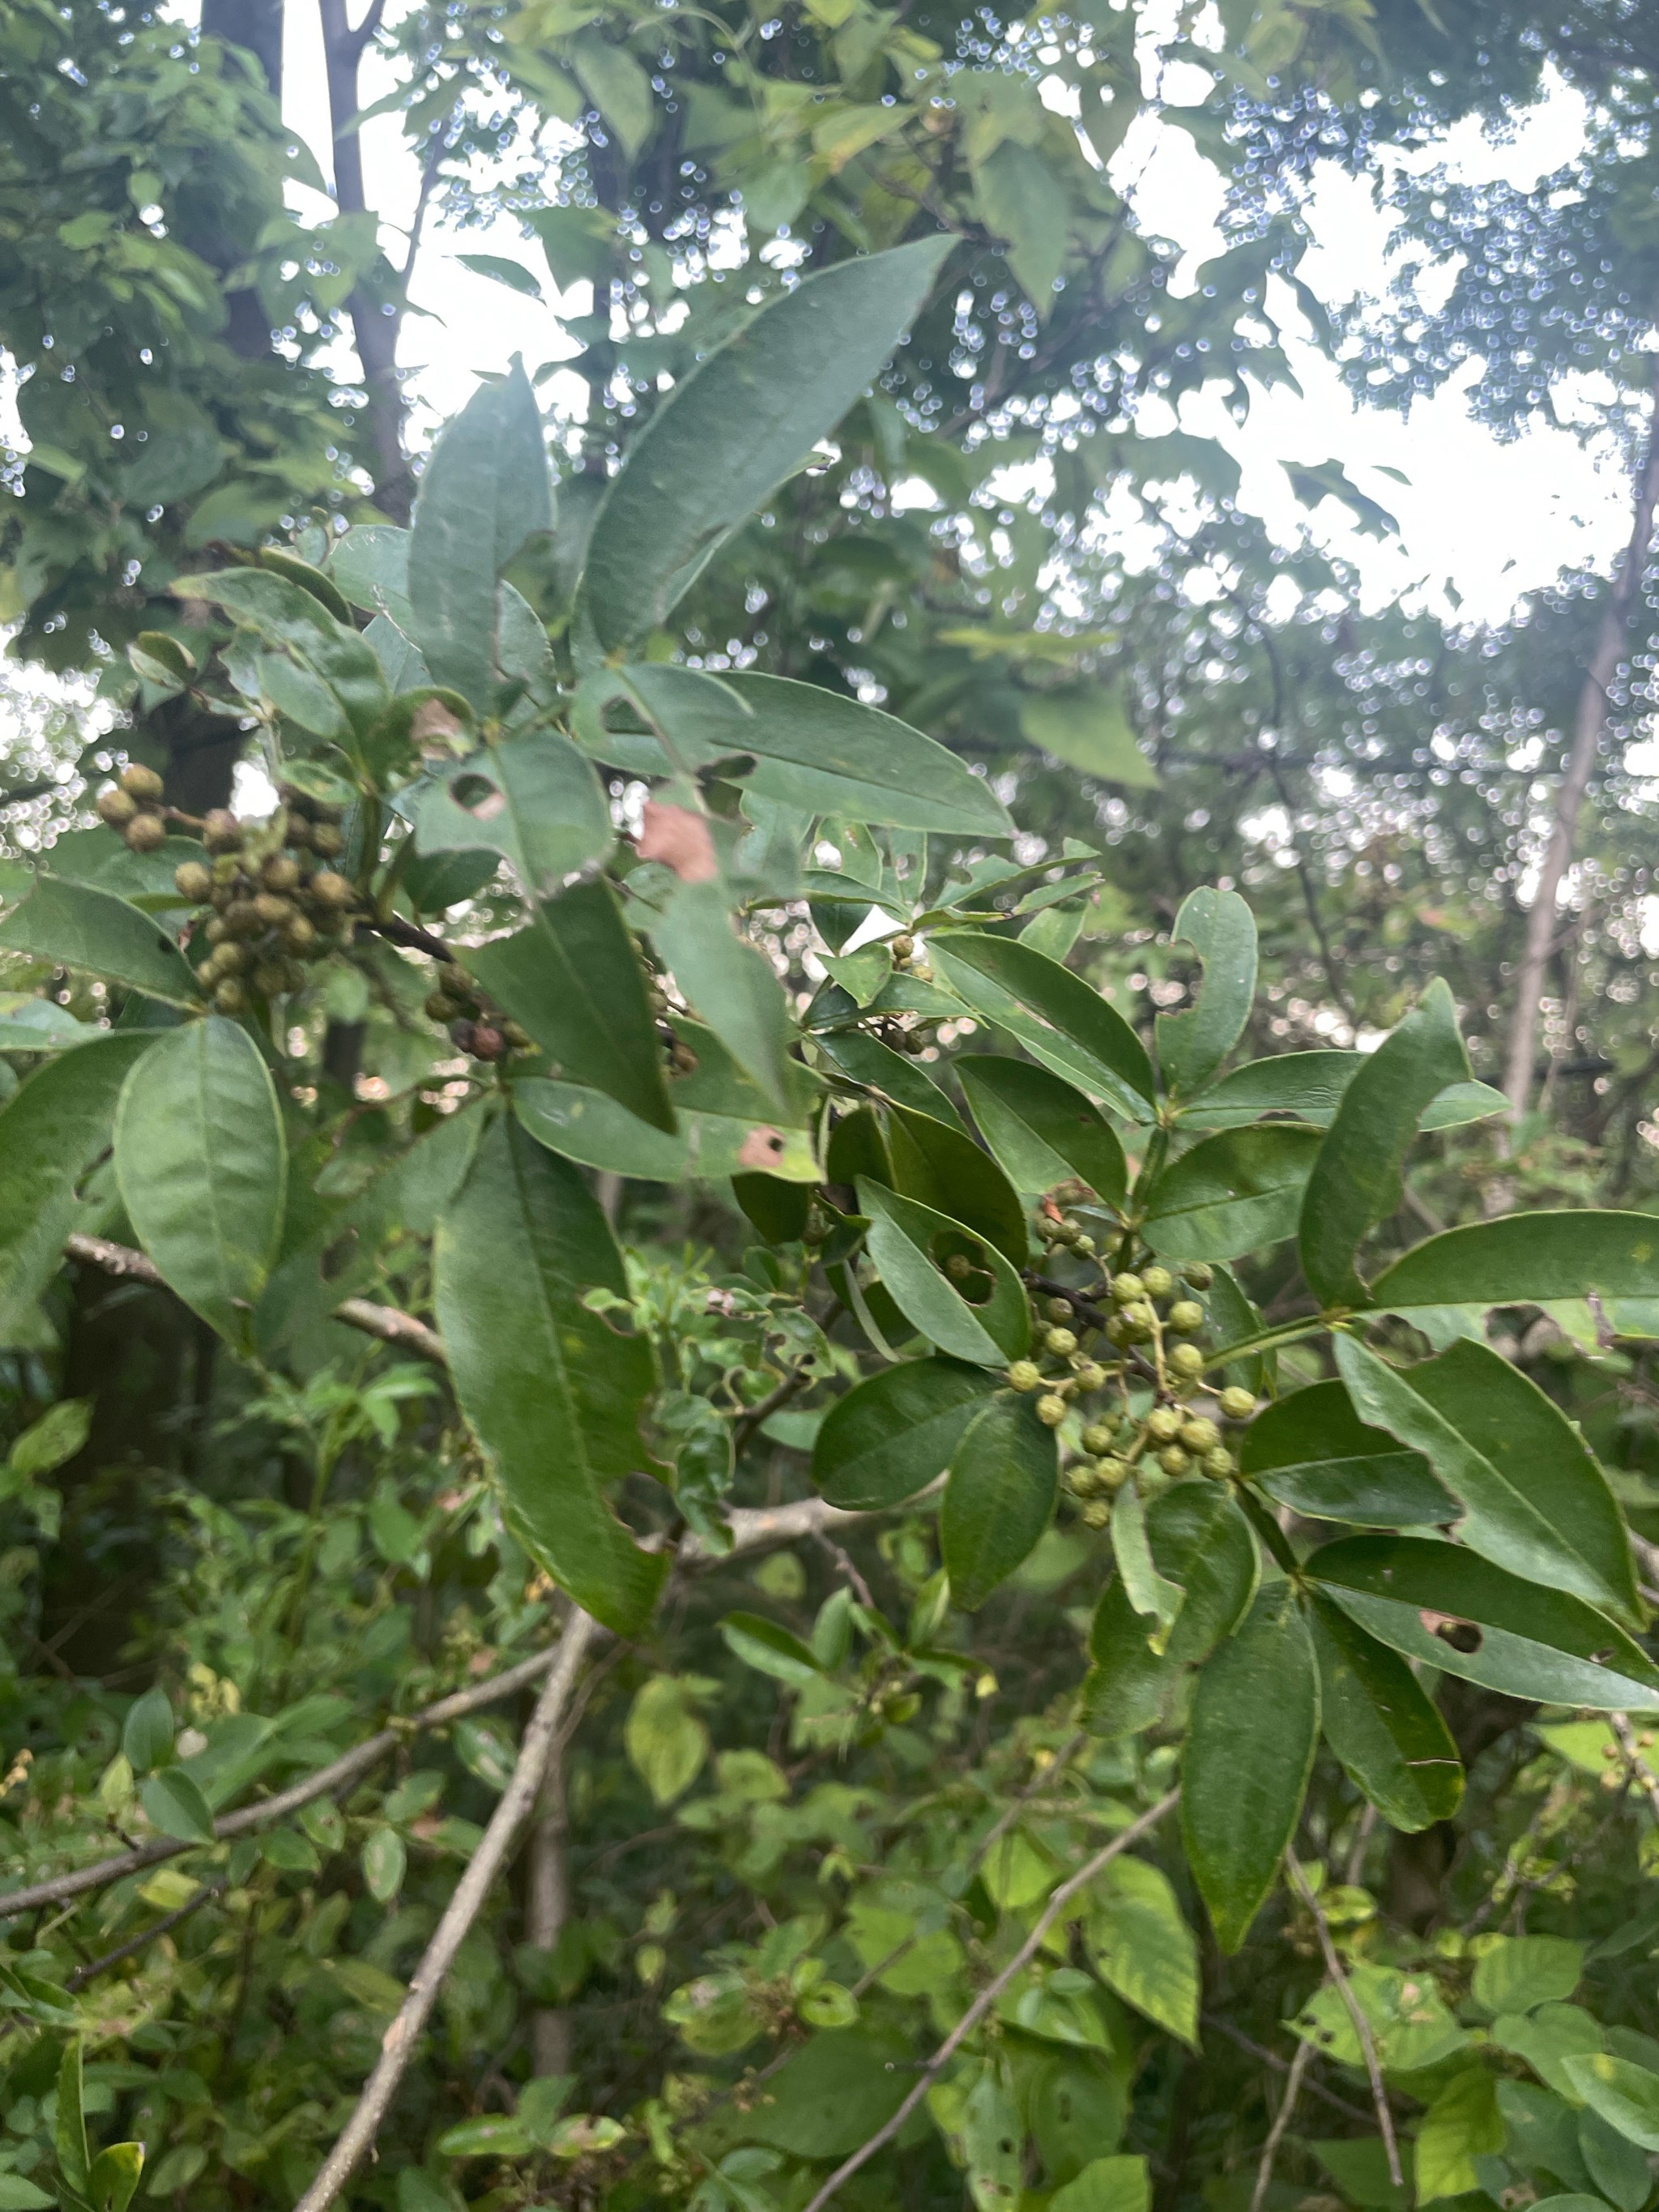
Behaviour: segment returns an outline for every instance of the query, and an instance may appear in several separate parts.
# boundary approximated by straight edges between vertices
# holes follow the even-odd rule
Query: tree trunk
[[[1659,500],[1659,373],[1655,369],[1646,449],[1638,483],[1632,532],[1607,601],[1578,699],[1571,752],[1556,798],[1555,813],[1536,894],[1528,917],[1524,951],[1518,972],[1504,1083],[1512,1119],[1519,1120],[1527,1109],[1532,1085],[1534,1050],[1544,976],[1556,930],[1557,904],[1562,884],[1574,855],[1579,813],[1608,717],[1609,690],[1626,647],[1630,620],[1640,592],[1652,540],[1656,501]]]

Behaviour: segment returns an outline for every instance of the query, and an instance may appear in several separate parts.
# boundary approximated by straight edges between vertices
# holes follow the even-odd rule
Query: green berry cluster
[[[1110,1521],[1113,1498],[1152,1466],[1170,1479],[1197,1472],[1219,1481],[1235,1475],[1236,1462],[1221,1424],[1247,1421],[1256,1409],[1251,1392],[1227,1388],[1214,1400],[1216,1418],[1189,1403],[1203,1387],[1208,1317],[1202,1297],[1212,1287],[1213,1271],[1202,1262],[1184,1263],[1177,1273],[1155,1261],[1112,1271],[1096,1257],[1095,1241],[1073,1218],[1053,1209],[1038,1220],[1038,1233],[1058,1258],[1063,1254],[1085,1262],[1087,1279],[1074,1286],[1039,1279],[1033,1296],[1034,1356],[1012,1364],[1006,1377],[1014,1389],[1036,1395],[1037,1420],[1058,1429],[1074,1406],[1087,1415],[1079,1438],[1082,1454],[1068,1469],[1066,1481],[1086,1526],[1103,1528]],[[1152,1406],[1139,1418],[1131,1410],[1131,1389],[1138,1398],[1150,1382]]]
[[[135,762],[124,769],[116,781],[100,792],[94,805],[100,819],[120,834],[130,849],[142,854],[157,850],[167,836],[162,777],[154,769]]]
[[[303,988],[308,966],[337,947],[360,897],[352,884],[332,866],[344,848],[337,811],[294,790],[286,790],[280,811],[266,823],[246,823],[228,809],[212,810],[199,824],[206,859],[185,860],[174,872],[175,888],[191,904],[212,908],[203,932],[210,951],[198,973],[217,1012],[233,1017],[248,1012],[256,999],[268,1000]]]
[[[462,970],[452,964],[442,969],[436,985],[423,1004],[428,1017],[446,1028],[458,1050],[485,1064],[495,1063],[514,1054],[534,1049],[533,1041],[520,1024],[504,1017],[483,995]]]

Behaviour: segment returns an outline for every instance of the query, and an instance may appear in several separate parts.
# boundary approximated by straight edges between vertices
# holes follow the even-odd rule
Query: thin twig
[[[1337,1990],[1351,2020],[1364,2057],[1379,2128],[1385,2148],[1390,2179],[1395,2187],[1403,2186],[1403,2173],[1387,2093],[1370,2026],[1358,2002],[1339,1955],[1326,1917],[1293,1852],[1286,1851],[1285,1863],[1291,1884],[1313,1919],[1329,1978]]]
[[[410,1984],[404,2002],[382,2037],[381,2054],[343,2130],[295,2212],[326,2212],[372,2145],[396,2094],[450,1968],[539,1794],[567,1702],[598,1626],[586,1613],[573,1608],[558,1649],[558,1656],[522,1738],[514,1773]]]
[[[1071,1899],[1115,1858],[1157,1826],[1177,1803],[1179,1789],[1172,1790],[1098,1851],[1052,1894],[1046,1908],[1007,1965],[982,1989],[952,2030],[921,2070],[915,2083],[891,2118],[835,2170],[807,2204],[804,2212],[823,2212],[845,2184],[897,2135],[961,2045],[1002,1994],[1036,1955]],[[303,2201],[296,2212],[321,2212]]]
[[[1261,2212],[1270,2185],[1276,2156],[1292,2116],[1306,2069],[1313,2054],[1313,2045],[1300,2040],[1290,2064],[1279,2108],[1274,2118],[1261,2158],[1250,2205],[1250,2212]]]
[[[1206,2012],[1200,2014],[1202,2026],[1217,2030],[1251,2056],[1280,2073],[1288,2073],[1290,2063],[1237,2028],[1235,2025],[1219,2015]],[[1353,2120],[1368,2121],[1373,2114],[1333,2092],[1315,2078],[1305,2080],[1304,2087],[1326,2104]]]
[[[222,1893],[228,1885],[223,1880],[204,1885],[190,1899],[155,1923],[100,1958],[75,1970],[66,1979],[65,1989],[74,1993],[91,1980],[141,1950],[194,1914],[204,1904]]]
[[[1029,1802],[1054,1773],[1062,1772],[1089,1739],[1087,1731],[1079,1730],[1067,1741],[1047,1764],[1036,1765],[1024,1786],[1018,1791],[975,1851],[967,1869],[970,1877],[989,1856],[990,1852],[1025,1809]]]

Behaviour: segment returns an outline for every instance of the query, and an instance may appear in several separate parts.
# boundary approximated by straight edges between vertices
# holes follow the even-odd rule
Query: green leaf
[[[1541,2006],[1528,2014],[1499,2015],[1488,2030],[1492,2045],[1522,2059],[1548,2087],[1570,2102],[1576,2103],[1581,2094],[1566,2069],[1570,2061],[1599,2052],[1604,2045],[1601,2029],[1589,2014],[1572,2004],[1560,2003]]]
[[[583,697],[591,711],[617,699],[636,702],[635,721],[648,716],[667,743],[647,732],[603,732],[582,717],[578,734],[594,757],[636,774],[662,777],[677,767],[697,770],[720,758],[752,755],[756,765],[741,777],[745,789],[811,815],[838,815],[862,823],[969,837],[1006,838],[1013,825],[988,782],[945,747],[893,716],[844,693],[752,671],[708,673],[668,663],[640,663],[588,678]]]
[[[1110,1738],[1133,1733],[1157,1717],[1165,1692],[1182,1666],[1204,1661],[1223,1637],[1233,1633],[1255,1595],[1259,1571],[1257,1547],[1245,1516],[1224,1487],[1205,1481],[1185,1481],[1158,1494],[1146,1507],[1146,1535],[1154,1568],[1186,1593],[1163,1654],[1153,1651],[1146,1620],[1136,1613],[1121,1579],[1109,1583],[1097,1607],[1089,1638],[1093,1667],[1085,1691],[1087,1725],[1095,1733]]]
[[[140,1057],[157,1042],[157,1032],[135,1031],[100,1036],[65,1058],[40,1067],[0,1109],[0,1341],[12,1343],[58,1265],[65,1239],[75,1226],[77,1186],[82,1175],[106,1144],[122,1084]]]
[[[586,1610],[620,1634],[635,1633],[649,1617],[667,1567],[666,1556],[643,1554],[608,1508],[600,1486],[607,1480],[650,1469],[638,1423],[655,1380],[652,1347],[643,1336],[622,1334],[584,1304],[584,1292],[602,1288],[625,1298],[627,1278],[605,1216],[580,1175],[502,1118],[484,1133],[463,1190],[440,1222],[434,1244],[434,1303],[460,1405],[496,1468],[510,1527],[527,1551]]]
[[[1500,1937],[1477,1959],[1471,1990],[1475,2002],[1494,2015],[1525,2013],[1541,2004],[1565,2002],[1572,1997],[1584,1971],[1587,1946],[1560,1936]]]
[[[282,1230],[288,1162],[281,1114],[271,1076],[251,1036],[236,1024],[216,1015],[167,1033],[134,1066],[122,1089],[114,1124],[115,1167],[123,1201],[138,1240],[177,1294],[232,1344],[248,1342],[250,1318],[276,1259]]]
[[[328,572],[348,601],[361,611],[386,617],[401,631],[408,632],[413,622],[409,600],[410,531],[388,524],[360,524],[348,530],[336,543],[328,560]]]
[[[401,1891],[407,1869],[407,1850],[403,1838],[395,1828],[385,1825],[374,1828],[362,1846],[361,1861],[365,1886],[374,1902],[388,1905]]]
[[[149,915],[108,891],[41,872],[28,896],[0,922],[0,950],[14,951],[125,986],[165,1003],[187,1007],[200,1005],[200,995],[191,969],[170,938]]]
[[[1042,319],[1054,306],[1054,288],[1064,263],[1070,210],[1065,188],[1051,161],[1038,149],[1009,140],[1000,144],[975,167],[975,198],[986,229],[1006,244],[1009,267]]]
[[[823,1672],[808,1645],[784,1628],[762,1616],[741,1612],[728,1615],[720,1624],[721,1636],[733,1654],[753,1668],[795,1686],[817,1680]]]
[[[813,1443],[812,1475],[815,1485],[830,1504],[847,1510],[880,1510],[901,1502],[943,1474],[967,1425],[1000,1385],[981,1366],[938,1356],[885,1367],[858,1384],[830,1407]]]
[[[1048,2212],[1151,2212],[1152,2193],[1147,2160],[1139,2154],[1115,2154],[1092,2160],[1074,2177],[1049,2198]]]
[[[1052,1516],[1058,1477],[1058,1455],[1054,1433],[1037,1420],[1031,1398],[1004,1392],[994,1397],[965,1428],[952,1453],[940,1518],[940,1546],[953,1603],[965,1611],[975,1611],[1000,1583],[1016,1570],[1035,1548]]]
[[[145,2146],[142,2142],[133,2141],[107,2146],[93,2161],[88,2179],[88,2197],[94,2212],[126,2212],[142,2176],[145,2161]]]
[[[1223,1951],[1237,1951],[1274,1883],[1280,1860],[1294,1836],[1316,1747],[1320,1723],[1319,1677],[1309,1629],[1290,1583],[1280,1583],[1261,1589],[1237,1632],[1213,1656],[1200,1677],[1182,1764],[1182,1822],[1188,1857]]]
[[[1384,1270],[1372,1288],[1371,1301],[1378,1309],[1405,1313],[1424,1306],[1543,1304],[1595,1296],[1605,1301],[1659,1299],[1659,1216],[1612,1212],[1563,1210],[1528,1212],[1464,1225],[1425,1240]]]
[[[1157,789],[1161,779],[1139,746],[1118,690],[1094,684],[1078,684],[1024,695],[1019,706],[1020,731],[1027,743],[1087,775],[1126,788]]]
[[[1363,1422],[1342,1381],[1333,1379],[1297,1390],[1260,1413],[1244,1435],[1239,1455],[1241,1470],[1278,1502],[1310,1517],[1352,1522],[1362,1526],[1407,1528],[1448,1523],[1457,1516],[1458,1503],[1437,1479],[1422,1453],[1400,1449],[1391,1433]]]
[[[651,78],[647,70],[624,47],[608,40],[596,25],[588,25],[569,40],[568,50],[577,79],[621,145],[625,156],[630,162],[651,137],[656,116]]]
[[[1659,2152],[1659,2075],[1629,2060],[1595,2052],[1565,2058],[1564,2071],[1585,2105],[1626,2139],[1648,2152]]]
[[[17,1437],[11,1447],[7,1464],[10,1475],[21,1482],[31,1482],[54,1472],[83,1448],[90,1433],[93,1401],[88,1397],[60,1400]]]
[[[222,607],[252,628],[270,648],[232,663],[234,679],[247,696],[268,698],[314,734],[330,738],[364,737],[384,713],[390,701],[380,665],[371,642],[332,615],[313,592],[299,582],[260,568],[232,567],[173,580],[167,588],[181,600],[203,599]],[[199,526],[203,512],[198,507],[191,521]],[[272,686],[282,686],[284,696],[278,700]]]
[[[84,2199],[89,2189],[90,2160],[85,2126],[82,2055],[79,2036],[70,2038],[65,2047],[58,2074],[54,2142],[59,2172],[69,2190]]]
[[[983,2063],[962,2108],[961,2138],[969,2196],[976,2212],[1011,2212],[1020,2198],[1024,2131],[1018,2104],[1001,2069],[994,2059]]]
[[[1418,1005],[1373,1053],[1346,1089],[1304,1194],[1300,1237],[1304,1273],[1322,1306],[1364,1306],[1370,1300],[1355,1267],[1356,1254],[1366,1232],[1401,1205],[1402,1164],[1424,1110],[1447,1084],[1468,1079],[1469,1068],[1449,988],[1438,978],[1427,986]]]
[[[1197,2050],[1200,1979],[1197,1946],[1167,1876],[1146,1861],[1126,1855],[1110,1863],[1090,1887],[1091,1908],[1085,1929],[1085,1947],[1100,1978],[1128,2003],[1194,2050]]]
[[[690,1786],[706,1761],[711,1747],[708,1729],[697,1714],[696,1696],[685,1682],[668,1674],[651,1676],[635,1694],[624,1724],[623,1744],[628,1760],[649,1789],[653,1803],[660,1808],[674,1802]]]
[[[558,732],[544,731],[482,750],[441,772],[410,797],[415,838],[421,854],[482,850],[499,854],[511,864],[526,896],[532,899],[556,896],[566,878],[610,852],[615,836],[608,803],[591,763]]]
[[[780,1110],[787,1111],[791,1096],[793,1025],[782,988],[764,952],[737,934],[723,885],[713,878],[678,882],[650,927],[653,945],[685,997],[738,1064]]]
[[[1322,1049],[1291,1053],[1249,1062],[1230,1072],[1199,1095],[1183,1102],[1180,1110],[1184,1125],[1207,1127],[1245,1126],[1268,1114],[1292,1114],[1316,1127],[1329,1127],[1349,1084],[1366,1061],[1358,1052]]]
[[[1442,1717],[1412,1670],[1396,1653],[1371,1638],[1328,1599],[1316,1594],[1310,1617],[1320,1674],[1323,1733],[1352,1781],[1396,1829],[1412,1833],[1452,1816],[1462,1796],[1463,1775],[1456,1748]]]
[[[1175,945],[1189,945],[1202,963],[1203,973],[1195,1006],[1184,1013],[1158,1015],[1155,1026],[1158,1060],[1167,1090],[1175,1097],[1196,1092],[1209,1080],[1243,1035],[1254,1001],[1257,965],[1257,937],[1254,915],[1238,893],[1204,888],[1191,892],[1179,911],[1171,933]]]
[[[818,1060],[850,1081],[874,1091],[883,1098],[957,1127],[962,1127],[957,1110],[945,1092],[916,1062],[862,1030],[851,1030],[819,1036],[814,1042]]]
[[[143,1775],[172,1759],[177,1723],[167,1692],[157,1684],[137,1698],[129,1709],[122,1728],[121,1749],[135,1772]]]
[[[1269,1124],[1206,1136],[1164,1170],[1152,1188],[1143,1231],[1147,1241],[1161,1255],[1176,1259],[1228,1260],[1295,1235],[1304,1189],[1324,1140],[1318,1132],[1291,1123]]]
[[[1595,2186],[1622,2212],[1642,2212],[1652,2191],[1652,2178],[1645,2154],[1588,2106],[1579,2112],[1577,2133],[1579,2150]]]
[[[1526,1582],[1465,1547],[1429,1539],[1360,1535],[1341,1539],[1313,1553],[1304,1569],[1362,1627],[1405,1656],[1519,1698],[1600,1710],[1659,1708],[1659,1669],[1621,1629],[1575,1595]]]
[[[169,1766],[155,1774],[143,1785],[139,1800],[152,1825],[163,1835],[190,1843],[211,1843],[214,1839],[213,1816],[198,1784],[179,1766]]]
[[[1132,1484],[1121,1490],[1114,1504],[1110,1524],[1112,1547],[1123,1592],[1133,1611],[1153,1623],[1148,1632],[1149,1646],[1158,1655],[1164,1651],[1184,1601],[1184,1589],[1159,1573],[1152,1556],[1146,1528],[1146,1510],[1138,1487]]]
[[[1497,2104],[1497,2076],[1479,2066],[1461,2069],[1437,2092],[1420,2125],[1415,2147],[1414,2179],[1417,2201],[1419,2206],[1438,2198],[1468,2194],[1480,2186],[1474,2160],[1503,2149],[1505,2126]]]
[[[766,1117],[769,1102],[736,1070],[709,1031],[682,1020],[676,1031],[698,1054],[698,1069],[673,1086],[678,1131],[672,1136],[643,1121],[599,1091],[575,1085],[535,1079],[517,1079],[512,1085],[513,1109],[526,1128],[550,1149],[602,1171],[661,1182],[760,1175],[795,1185],[816,1184],[822,1174],[805,1130],[783,1128]],[[697,1110],[686,1103],[691,1085],[717,1105]],[[732,1071],[729,1085],[709,1073],[718,1057]]]
[[[407,577],[413,641],[423,656],[434,683],[459,691],[482,715],[491,710],[497,671],[498,576],[529,537],[552,528],[553,510],[540,417],[528,379],[516,358],[507,378],[481,385],[462,412],[445,428],[422,474],[409,545]]]
[[[1030,1304],[1019,1276],[1000,1252],[951,1218],[860,1176],[856,1186],[860,1212],[870,1218],[866,1245],[884,1285],[907,1320],[943,1352],[982,1365],[995,1365],[1022,1357],[1030,1346]],[[972,1271],[960,1286],[944,1272],[947,1262],[958,1257],[967,1259]]]
[[[1439,1357],[1404,1368],[1394,1366],[1348,1335],[1335,1339],[1337,1365],[1359,1415],[1422,1453],[1464,1508],[1457,1532],[1471,1548],[1518,1575],[1571,1592],[1634,1623],[1643,1619],[1628,1537],[1606,1478],[1565,1417],[1534,1383],[1486,1345],[1462,1338]]]
[[[487,993],[547,1051],[566,1079],[604,1092],[639,1119],[672,1135],[677,1131],[645,975],[614,895],[604,879],[597,878],[540,903],[525,930],[467,951],[466,964]]]
[[[1102,1114],[1082,1093],[1043,1066],[998,1055],[970,1054],[956,1062],[956,1071],[976,1124],[1018,1190],[1040,1194],[1072,1177],[1088,1186],[1108,1206],[1121,1207],[1127,1192],[1127,1167],[1121,1143]]]
[[[475,274],[500,283],[517,293],[539,301],[542,297],[540,283],[523,264],[505,257],[485,253],[459,253],[453,258],[462,265]]]
[[[1155,1087],[1150,1060],[1137,1035],[1119,1013],[1081,978],[1024,942],[975,931],[938,932],[928,939],[929,955],[945,980],[975,1012],[1008,1031],[1044,1065],[1132,1119],[1147,1118]]]
[[[449,2128],[439,2137],[436,2147],[441,2154],[450,2157],[488,2156],[501,2159],[521,2159],[533,2154],[536,2146],[516,2118],[502,2115],[491,2115],[462,2121]]]
[[[612,655],[660,625],[722,540],[757,507],[773,488],[799,466],[869,386],[922,305],[952,240],[939,236],[865,258],[849,258],[810,276],[766,307],[689,374],[653,415],[608,489],[594,520],[580,589],[578,619],[604,655]]]
[[[1031,1237],[1020,1198],[998,1164],[963,1131],[930,1115],[895,1106],[890,1110],[887,1132],[895,1189],[958,1221],[991,1243],[1018,1269],[1027,1264]]]

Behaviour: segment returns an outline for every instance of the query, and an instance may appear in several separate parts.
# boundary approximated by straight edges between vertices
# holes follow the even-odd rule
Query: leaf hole
[[[1484,1641],[1484,1632],[1477,1624],[1461,1618],[1435,1612],[1425,1608],[1419,1614],[1423,1625],[1431,1633],[1458,1652],[1468,1655],[1480,1651]]]
[[[451,799],[476,819],[483,822],[493,820],[505,810],[505,795],[487,777],[476,773],[468,773],[455,777],[447,787]]]

